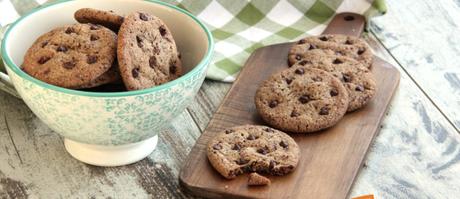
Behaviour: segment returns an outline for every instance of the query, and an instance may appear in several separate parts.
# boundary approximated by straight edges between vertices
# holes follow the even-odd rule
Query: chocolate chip
[[[222,149],[222,145],[219,143],[215,144],[213,146],[214,151],[215,150],[221,150]]]
[[[329,39],[327,37],[323,36],[319,38],[321,41],[327,41]]]
[[[300,116],[300,112],[299,114],[298,112],[294,110],[292,111],[290,116],[292,117],[296,117]]]
[[[240,144],[236,143],[232,148],[232,150],[240,150],[242,148]]]
[[[355,19],[354,16],[348,15],[344,17],[344,20],[347,21],[353,21]]]
[[[250,160],[245,159],[241,158],[240,158],[236,161],[235,162],[239,165],[243,165],[249,163]]]
[[[38,60],[39,65],[40,64],[44,64],[51,59],[51,58],[47,56],[44,56],[42,57]]]
[[[252,165],[247,165],[245,166],[244,166],[241,168],[243,172],[248,173],[252,172],[253,170],[251,166]]]
[[[256,138],[254,135],[250,134],[249,135],[246,139],[249,140],[255,140]]]
[[[348,40],[346,40],[345,44],[350,45],[354,44],[351,42],[353,41]]]
[[[178,53],[178,57],[180,60],[182,56],[181,53]]]
[[[339,59],[335,59],[333,62],[333,64],[339,64],[343,63],[343,61]]]
[[[272,133],[274,132],[274,130],[270,128],[265,128],[264,131]]]
[[[350,75],[346,74],[343,74],[342,77],[343,77],[343,81],[346,82],[351,82],[352,79]]]
[[[329,113],[329,108],[327,107],[322,107],[320,110],[319,115],[328,115]]]
[[[295,70],[295,73],[298,74],[304,74],[304,72],[305,72],[303,68],[299,68]]]
[[[177,68],[175,64],[176,63],[172,64],[171,64],[169,68],[170,75],[171,74],[176,74],[177,70]]]
[[[62,46],[57,46],[59,47],[55,50],[58,52],[66,52],[68,50],[66,46],[60,45]]]
[[[359,49],[357,52],[358,55],[360,55],[364,53],[365,51],[365,49]]]
[[[70,62],[65,62],[63,65],[64,68],[66,69],[70,69],[74,68],[76,64],[75,61],[68,61]]]
[[[276,100],[272,100],[271,102],[270,100],[269,106],[270,108],[274,108],[278,105],[278,101]]]
[[[277,164],[276,161],[272,160],[270,160],[269,165],[269,170],[272,170],[276,165]]]
[[[234,130],[232,129],[227,129],[226,131],[225,129],[225,134],[229,134],[234,132]]]
[[[332,89],[330,92],[330,95],[333,96],[337,96],[338,95],[338,91],[336,89]]]
[[[303,95],[298,98],[299,102],[301,102],[303,104],[307,103],[311,100],[310,99],[308,95]]]
[[[90,38],[91,41],[94,41],[99,39],[99,36],[95,35],[91,35]]]
[[[136,36],[136,39],[138,47],[141,48],[143,47],[142,40],[139,36]]]
[[[89,64],[93,64],[97,62],[98,57],[93,55],[89,55],[87,58],[87,63]]]
[[[360,92],[364,91],[364,87],[361,85],[357,85],[355,89],[356,91],[360,91]]]
[[[144,21],[148,21],[148,18],[146,14],[142,13],[140,13],[139,16],[140,19]]]
[[[268,147],[265,147],[257,149],[257,152],[264,155],[268,153],[269,151],[268,152]]]
[[[317,48],[315,45],[311,44],[310,45],[309,50],[312,50]]]
[[[279,144],[280,146],[284,148],[288,148],[288,143],[284,141],[281,141]]]
[[[139,68],[135,68],[132,70],[132,74],[133,78],[137,78],[139,75]]]
[[[303,60],[301,61],[297,64],[304,66],[307,64],[311,64],[311,62],[306,60]]]
[[[298,41],[298,44],[303,44],[307,42],[303,39],[302,39]]]
[[[160,51],[158,47],[156,46],[154,46],[153,49],[154,54],[155,54],[159,55]]]
[[[292,83],[293,79],[285,79],[285,80],[288,85]]]
[[[149,65],[151,68],[155,68],[157,65],[157,60],[155,56],[151,56],[149,59]]]
[[[93,24],[89,24],[90,26],[90,30],[98,30],[99,28],[99,26]]]
[[[164,26],[160,26],[159,29],[159,31],[161,36],[165,36],[167,32],[167,31]]]
[[[66,34],[70,34],[75,32],[73,28],[72,27],[68,27],[65,31]]]
[[[297,60],[301,60],[301,56],[300,55],[296,55],[295,58]]]
[[[49,42],[48,41],[44,41],[41,45],[42,48],[46,46]]]

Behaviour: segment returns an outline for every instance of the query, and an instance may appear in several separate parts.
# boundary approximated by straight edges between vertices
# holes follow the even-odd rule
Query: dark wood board
[[[210,198],[223,198],[227,197],[250,198],[346,198],[373,139],[378,132],[380,124],[399,82],[400,77],[399,72],[395,67],[375,56],[372,72],[375,74],[378,90],[373,101],[365,107],[357,111],[348,114],[335,126],[321,132],[301,135],[291,134],[298,144],[301,151],[301,158],[297,169],[291,174],[279,177],[271,176],[272,185],[263,187],[247,187],[247,175],[242,175],[233,180],[226,180],[217,173],[208,162],[206,155],[206,143],[217,132],[229,127],[245,124],[265,124],[258,115],[254,103],[254,95],[260,83],[274,73],[287,68],[287,54],[292,43],[285,43],[268,46],[257,49],[248,59],[237,79],[219,107],[205,130],[192,149],[180,173],[179,180],[183,188],[198,196]],[[365,24],[363,16],[347,13],[343,13],[336,16],[323,33],[345,34],[359,36]],[[349,18],[353,16],[353,20],[344,20]]]

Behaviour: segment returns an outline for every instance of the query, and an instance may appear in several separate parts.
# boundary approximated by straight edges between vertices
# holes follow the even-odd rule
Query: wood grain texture
[[[352,189],[350,196],[357,196],[372,193],[378,198],[393,199],[405,198],[416,199],[449,198],[457,198],[460,193],[460,163],[460,136],[456,130],[436,107],[424,94],[404,71],[402,67],[391,56],[374,35],[370,34],[365,38],[377,55],[387,60],[401,71],[401,77],[400,84],[386,117],[382,123],[380,132],[370,149],[366,160]]]
[[[6,93],[0,91],[0,198],[92,198],[183,198],[193,198],[183,193],[178,185],[178,170],[183,164],[185,157],[201,133],[199,129],[204,129],[232,84],[206,80],[199,93],[188,109],[191,117],[185,112],[161,133],[159,147],[148,159],[126,167],[107,169],[89,166],[74,160],[64,151],[62,140],[31,113],[24,103]],[[404,62],[395,61],[392,57],[412,56],[411,51],[392,51],[393,55],[389,54],[385,47],[370,33],[366,38],[376,54],[397,67],[401,73],[400,85],[382,125],[379,133],[371,147],[364,164],[351,190],[350,197],[372,193],[378,198],[392,199],[407,198],[419,199],[432,198],[457,198],[460,194],[460,136],[455,129],[426,95],[420,88],[425,89],[422,84],[416,84],[407,74]],[[392,26],[395,32],[399,32],[394,25],[397,15],[413,16],[418,14],[418,9],[429,7],[456,10],[460,9],[456,1],[419,1],[430,3],[422,7],[415,3],[407,3],[388,0],[390,11],[385,16],[372,20],[380,23],[379,28],[384,29],[388,26]],[[440,57],[452,52],[442,48],[432,58],[434,63],[438,63]],[[372,26],[383,43],[391,42],[391,34],[380,33]],[[440,36],[447,34],[450,30],[449,26],[443,26],[448,31],[433,34],[433,40]],[[10,128],[15,130],[8,132],[4,119],[5,114]],[[442,11],[434,12],[430,15],[445,17]],[[408,26],[424,26],[418,22],[407,24]],[[435,96],[447,98],[456,96],[440,94]],[[454,74],[445,76],[456,82]],[[19,145],[17,154],[13,142]],[[18,154],[27,161],[21,163]],[[398,40],[402,45],[409,40]],[[456,59],[456,57],[445,57],[442,59]],[[442,90],[448,86],[438,86]],[[458,65],[451,64],[451,69]],[[399,47],[395,45],[390,50]],[[425,16],[420,21],[425,21]],[[455,23],[450,23],[453,28]]]
[[[447,0],[443,1],[429,0],[409,0],[405,1],[391,0],[387,0],[389,12],[382,17],[376,18],[371,24],[370,28],[388,49],[393,57],[403,66],[403,70],[407,72],[409,76],[416,84],[434,103],[443,114],[454,124],[458,131],[460,127],[460,92],[460,2],[457,0]]]
[[[247,124],[264,124],[259,117],[253,102],[254,96],[259,84],[273,73],[287,68],[287,54],[292,43],[268,46],[258,49],[249,58],[239,76],[226,96],[204,132],[192,150],[181,172],[180,179],[182,185],[191,192],[200,196],[211,197],[244,197],[267,198],[303,198],[307,196],[313,198],[346,198],[347,195],[363,159],[372,140],[378,131],[380,122],[389,103],[392,95],[399,81],[399,72],[392,66],[377,58],[373,66],[373,73],[379,75],[375,77],[379,88],[374,101],[361,110],[347,115],[335,126],[323,132],[305,135],[292,135],[299,145],[302,154],[296,171],[292,174],[282,177],[271,177],[272,183],[269,187],[259,188],[248,188],[245,174],[231,181],[222,178],[208,163],[206,155],[206,144],[217,132],[233,126]],[[360,35],[364,26],[364,18],[357,16],[353,17],[354,20],[344,20],[344,16],[350,17],[350,14],[336,16],[325,32],[330,33],[341,33],[353,35]],[[308,187],[308,189],[302,189],[298,187]]]
[[[0,198],[108,198],[188,198],[179,188],[177,178],[179,169],[200,131],[186,111],[173,121],[171,125],[160,133],[160,139],[156,151],[147,158],[135,164],[121,167],[105,168],[86,165],[72,158],[66,152],[61,138],[38,119],[26,106],[23,102],[5,93],[0,93]]]

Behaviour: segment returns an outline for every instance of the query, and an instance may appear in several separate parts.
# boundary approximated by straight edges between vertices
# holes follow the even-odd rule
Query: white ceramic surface
[[[20,95],[25,102],[38,117],[52,129],[67,139],[66,146],[70,153],[76,158],[91,164],[100,165],[120,165],[129,162],[128,157],[123,161],[109,163],[105,158],[89,158],[90,154],[105,154],[109,157],[116,152],[107,153],[112,148],[105,148],[97,153],[98,147],[88,147],[93,145],[112,146],[124,146],[134,143],[138,143],[153,137],[174,118],[181,113],[192,100],[203,82],[213,49],[213,43],[211,34],[197,19],[190,14],[180,9],[161,2],[151,1],[116,0],[80,0],[72,1],[58,2],[31,12],[20,19],[9,28],[4,37],[2,45],[2,55],[9,77]],[[182,77],[162,85],[147,89],[136,91],[107,93],[89,92],[71,90],[50,85],[33,78],[25,73],[18,66],[22,65],[24,55],[29,46],[41,35],[56,27],[77,22],[73,18],[73,14],[78,8],[89,7],[107,10],[112,10],[117,13],[126,14],[136,11],[148,12],[159,17],[167,24],[175,39],[182,56],[183,65],[186,73]],[[148,146],[145,144],[130,145],[130,150],[145,157],[147,149],[137,150],[132,148]],[[91,149],[93,153],[78,155],[76,151],[84,151]],[[125,153],[119,148],[115,150],[121,154]]]
[[[154,137],[135,143],[114,146],[94,145],[82,143],[77,142],[69,139],[65,139],[64,142],[65,148],[70,155],[75,158],[81,161],[92,165],[109,167],[110,166],[117,166],[131,164],[143,159],[151,153],[156,147],[158,140],[158,136],[154,136]]]

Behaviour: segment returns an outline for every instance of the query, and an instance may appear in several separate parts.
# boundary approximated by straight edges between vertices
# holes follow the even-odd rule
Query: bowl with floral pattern
[[[64,143],[67,151],[77,159],[90,164],[102,166],[118,166],[135,162],[149,155],[155,149],[158,138],[157,133],[184,110],[193,99],[203,82],[213,49],[213,41],[209,30],[195,17],[186,11],[174,6],[158,1],[102,0],[97,1],[84,0],[80,1],[59,1],[36,9],[22,17],[9,27],[3,38],[1,54],[8,74],[7,78],[31,110],[46,124],[53,130],[65,138]],[[111,10],[124,15],[137,11],[148,12],[162,19],[170,29],[174,37],[183,62],[184,74],[177,79],[158,86],[141,90],[117,92],[93,92],[67,89],[48,84],[32,77],[20,69],[26,51],[38,37],[54,28],[68,24],[78,23],[73,19],[73,14],[77,9],[88,7],[104,10]]]

